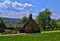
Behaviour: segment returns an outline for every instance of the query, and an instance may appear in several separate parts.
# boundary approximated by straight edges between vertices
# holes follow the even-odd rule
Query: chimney
[[[32,14],[30,14],[29,17],[29,19],[32,19]]]

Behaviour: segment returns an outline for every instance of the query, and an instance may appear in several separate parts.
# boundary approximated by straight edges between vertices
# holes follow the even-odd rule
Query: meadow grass
[[[8,36],[0,36],[0,41],[60,41],[60,32],[55,32],[53,33],[38,33],[30,34],[20,35]]]

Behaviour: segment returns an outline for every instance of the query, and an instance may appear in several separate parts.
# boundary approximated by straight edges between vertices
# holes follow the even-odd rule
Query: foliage
[[[1,33],[2,35],[9,34],[14,34],[18,33],[14,30],[7,30]]]
[[[60,24],[60,19],[56,20],[56,22],[59,26]]]
[[[59,19],[57,20],[56,21],[56,22],[58,26],[57,30],[60,30],[60,19]]]
[[[51,20],[50,16],[51,14],[50,10],[49,12],[47,8],[46,10],[43,11],[39,13],[39,14],[36,19],[37,24],[45,30],[46,29],[46,25],[49,26]]]
[[[0,17],[0,20],[2,20],[4,19]]]
[[[3,21],[3,18],[0,17],[0,33],[5,31],[4,30],[5,25]]]
[[[50,23],[51,23],[51,27],[52,29],[57,28],[57,24],[56,21],[52,19]]]
[[[22,19],[16,21],[17,24],[22,23],[24,23],[26,21],[27,17],[24,16]]]

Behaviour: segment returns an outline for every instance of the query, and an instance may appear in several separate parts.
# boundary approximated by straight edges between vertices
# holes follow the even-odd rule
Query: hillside
[[[14,18],[3,18],[4,22],[7,22],[5,21],[10,22],[17,22],[15,21],[19,19]]]

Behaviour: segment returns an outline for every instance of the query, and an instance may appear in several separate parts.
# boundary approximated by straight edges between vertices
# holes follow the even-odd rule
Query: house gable
[[[22,32],[29,33],[40,32],[40,28],[32,18],[32,15],[30,14],[28,19],[27,20],[24,24],[22,30]]]

